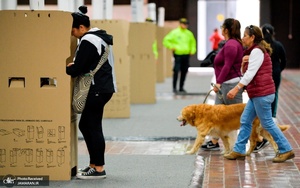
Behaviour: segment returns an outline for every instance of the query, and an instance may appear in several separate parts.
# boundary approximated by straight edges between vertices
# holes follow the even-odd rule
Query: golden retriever
[[[195,142],[193,146],[190,150],[185,153],[189,154],[193,154],[197,152],[200,147],[203,143],[206,136],[210,134],[217,136],[222,139],[224,147],[224,154],[229,153],[232,149],[236,138],[233,138],[230,134],[231,132],[240,128],[240,118],[246,104],[244,103],[237,104],[227,105],[218,104],[220,105],[198,104],[191,105],[184,107],[181,111],[181,115],[177,117],[177,120],[181,122],[181,126],[188,124],[197,128],[197,136]],[[250,155],[254,149],[257,141],[259,141],[258,135],[261,135],[269,141],[273,147],[275,152],[277,152],[278,148],[271,135],[265,130],[261,127],[260,122],[257,117],[253,122],[252,132],[249,139],[250,141],[250,146],[247,152],[247,155]],[[277,125],[283,131],[289,129],[290,125]]]

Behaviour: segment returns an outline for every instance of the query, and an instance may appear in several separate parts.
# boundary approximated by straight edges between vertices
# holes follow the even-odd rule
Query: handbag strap
[[[107,47],[106,47],[104,52],[100,59],[98,64],[94,70],[89,73],[90,76],[94,76],[95,74],[107,60],[108,58],[110,46],[108,44]]]

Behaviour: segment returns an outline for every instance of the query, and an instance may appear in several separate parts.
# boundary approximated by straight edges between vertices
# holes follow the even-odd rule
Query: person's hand
[[[238,87],[234,87],[234,88],[230,90],[227,94],[227,98],[230,99],[234,99],[237,94],[239,91]]]
[[[249,55],[245,55],[244,57],[243,55],[242,62],[243,63],[250,61],[249,60]]]
[[[70,62],[72,63],[67,64],[67,67],[69,67],[75,64],[73,63],[75,62]]]
[[[215,87],[214,85],[213,89],[216,94],[219,90],[221,86],[221,84],[217,84],[219,83],[215,84]]]
[[[244,55],[242,59],[242,63],[241,66],[243,70],[243,68],[245,63],[249,61],[249,55],[245,55],[245,57]],[[244,73],[243,71],[242,74]]]

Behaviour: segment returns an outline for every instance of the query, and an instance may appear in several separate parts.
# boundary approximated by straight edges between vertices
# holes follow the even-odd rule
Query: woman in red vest
[[[261,29],[256,26],[251,25],[245,28],[244,35],[242,39],[243,45],[247,48],[244,53],[245,56],[249,54],[249,59],[243,59],[242,66],[242,70],[243,76],[239,83],[232,89],[228,92],[227,97],[232,100],[241,89],[246,86],[249,99],[241,117],[241,125],[237,140],[231,153],[224,155],[224,157],[231,160],[240,159],[245,159],[246,147],[252,128],[252,123],[256,116],[259,118],[263,128],[269,132],[278,146],[278,152],[272,161],[275,163],[280,163],[295,157],[295,155],[290,144],[282,132],[274,122],[272,118],[272,114],[271,105],[275,97],[275,87],[272,75],[272,62],[270,56],[272,50],[269,44],[264,41]]]

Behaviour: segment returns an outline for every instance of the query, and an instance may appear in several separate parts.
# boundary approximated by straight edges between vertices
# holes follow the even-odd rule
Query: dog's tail
[[[277,124],[277,125],[280,129],[282,132],[287,130],[292,126],[288,125],[281,125]]]

